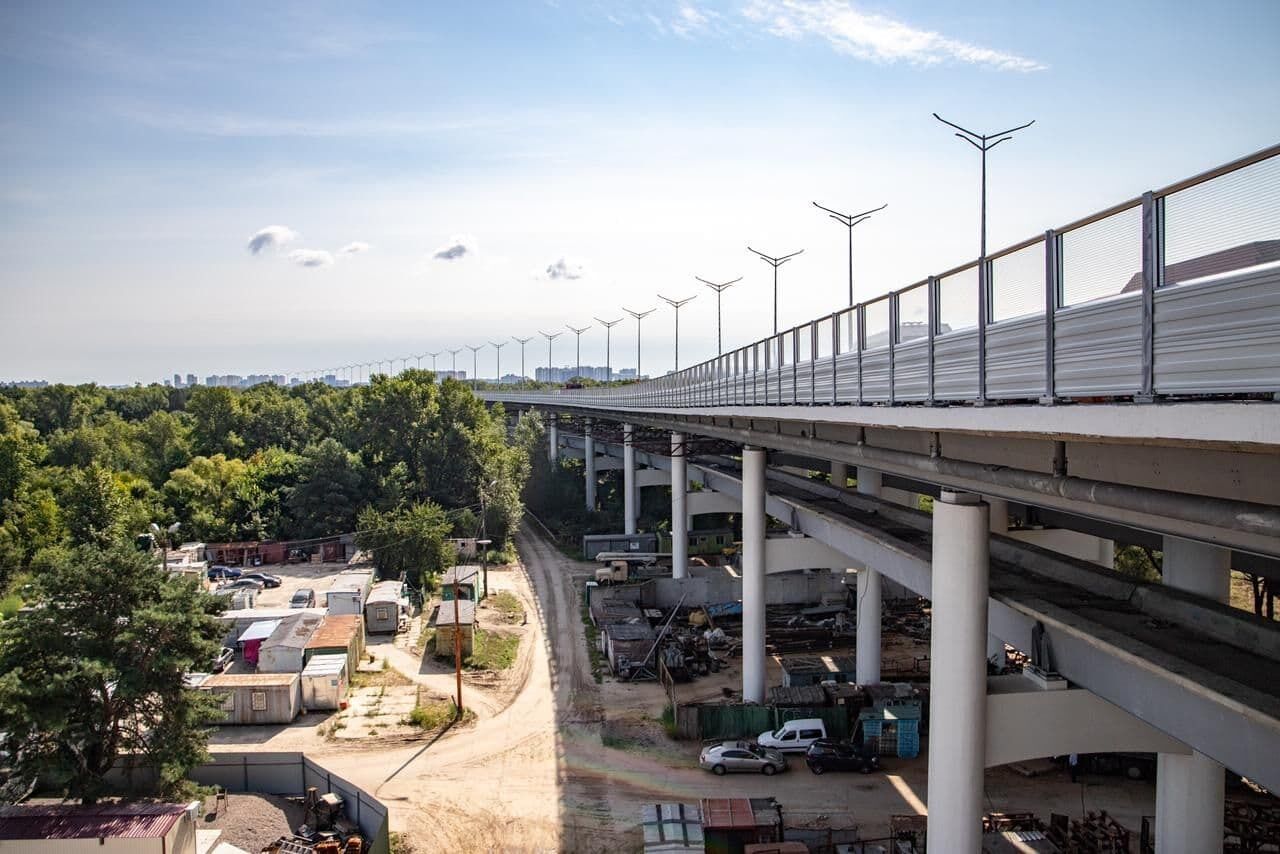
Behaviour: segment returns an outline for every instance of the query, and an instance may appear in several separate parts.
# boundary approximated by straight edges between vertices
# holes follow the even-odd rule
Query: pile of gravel
[[[200,824],[201,829],[218,829],[222,831],[220,840],[249,852],[258,852],[281,837],[291,835],[296,827],[303,823],[304,810],[302,806],[275,795],[263,794],[233,794],[228,795],[217,814],[208,811]],[[214,802],[210,797],[206,802],[206,808],[211,807]]]

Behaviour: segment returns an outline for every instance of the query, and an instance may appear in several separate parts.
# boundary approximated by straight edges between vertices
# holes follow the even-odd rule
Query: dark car
[[[220,673],[226,670],[229,665],[233,662],[235,655],[235,649],[228,647],[222,647],[212,664],[212,672],[216,673]]]
[[[291,608],[310,608],[316,606],[316,596],[314,590],[310,588],[299,588],[292,596],[289,606]]]
[[[208,580],[213,581],[223,579],[239,579],[243,574],[241,569],[227,566],[216,565],[209,568],[208,573]]]
[[[830,739],[821,739],[810,745],[805,754],[805,762],[813,774],[820,774],[830,771],[850,771],[862,773],[870,773],[879,769],[879,758],[873,748],[860,747]]]
[[[261,582],[265,587],[270,589],[281,586],[281,577],[266,573],[256,572],[245,573],[241,576],[242,580],[247,579]]]

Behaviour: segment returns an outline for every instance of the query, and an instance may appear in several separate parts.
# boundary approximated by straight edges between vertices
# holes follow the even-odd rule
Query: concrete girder
[[[637,489],[646,487],[657,486],[670,486],[670,476],[668,471],[654,468],[645,468],[636,470],[635,477],[635,485]]]
[[[687,512],[690,517],[700,515],[730,513],[736,514],[741,512],[740,499],[709,489],[687,493],[686,504]]]
[[[765,546],[766,573],[770,574],[807,569],[829,569],[843,571],[850,562],[848,557],[819,540],[808,537],[775,536],[766,539]]]

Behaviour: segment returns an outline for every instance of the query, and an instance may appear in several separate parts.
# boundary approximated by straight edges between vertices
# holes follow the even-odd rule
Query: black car
[[[267,588],[278,588],[281,584],[281,577],[266,573],[254,571],[254,572],[244,573],[240,578],[255,580],[260,582]]]
[[[879,758],[874,749],[856,746],[830,739],[820,739],[812,744],[806,751],[805,762],[813,774],[820,774],[830,771],[852,771],[862,773],[870,773],[879,770]]]

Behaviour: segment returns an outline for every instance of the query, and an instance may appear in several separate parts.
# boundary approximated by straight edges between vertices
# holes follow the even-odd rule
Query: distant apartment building
[[[597,366],[583,365],[580,370],[575,366],[570,366],[535,369],[535,379],[540,382],[561,383],[567,382],[575,377],[602,382],[613,380],[636,379],[636,369],[614,369],[610,371],[606,366]]]
[[[445,379],[453,379],[461,381],[465,381],[467,379],[467,375],[465,371],[460,371],[442,370],[437,372],[437,378],[442,381]]]
[[[49,385],[48,381],[38,380],[26,380],[22,381],[12,381],[3,384],[11,387],[31,389],[36,388],[43,388]]]
[[[186,376],[186,387],[193,387],[198,385],[198,379],[196,375],[192,373],[188,373]]]

